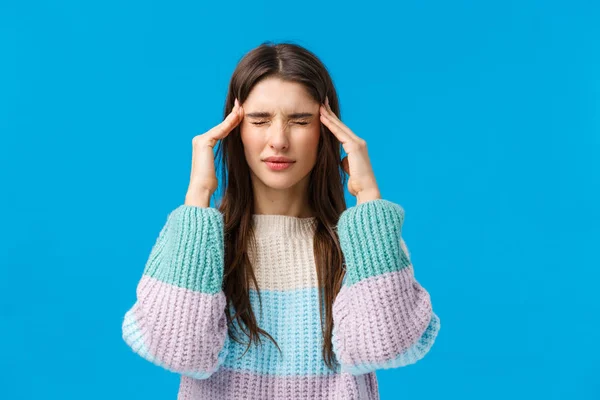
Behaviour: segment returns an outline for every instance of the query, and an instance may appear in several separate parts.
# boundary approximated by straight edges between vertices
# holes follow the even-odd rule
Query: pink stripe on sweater
[[[206,399],[217,400],[240,399],[270,399],[274,400],[305,399],[350,400],[379,400],[378,383],[374,372],[356,376],[346,373],[326,375],[290,376],[260,375],[250,372],[221,368],[207,380],[198,380],[185,376],[181,378],[177,400],[187,400]]]
[[[399,271],[391,272],[365,279],[351,286],[343,286],[334,302],[333,308],[334,316],[333,346],[339,361],[343,364],[350,365],[369,363],[383,363],[394,359],[415,344],[424,333],[430,321],[432,308],[429,294],[414,278],[412,265]]]
[[[133,308],[133,313],[146,348],[152,361],[174,372],[194,374],[210,373],[218,367],[220,351],[224,346],[227,335],[226,317],[224,312],[226,304],[225,294],[221,292],[211,295],[174,286],[148,276],[143,276],[137,288],[138,299]]]

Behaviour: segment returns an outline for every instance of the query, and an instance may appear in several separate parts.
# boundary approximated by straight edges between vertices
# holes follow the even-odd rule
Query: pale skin
[[[244,118],[240,126],[241,136],[246,160],[249,166],[254,195],[254,213],[308,217],[315,213],[309,209],[308,190],[310,175],[317,161],[318,145],[321,134],[321,123],[319,119],[319,102],[313,99],[303,85],[293,82],[285,81],[275,77],[271,77],[260,81],[255,85],[243,103]],[[295,161],[284,171],[272,171],[263,160],[270,156],[283,156]]]
[[[349,174],[348,187],[350,193],[357,198],[357,204],[363,203],[370,200],[381,199],[381,195],[376,181],[371,163],[368,154],[366,141],[355,134],[335,115],[329,106],[328,98],[326,98],[325,104],[320,106],[321,120],[337,138],[342,144],[347,156],[342,159],[342,168]]]
[[[236,99],[234,108],[225,120],[205,133],[193,138],[192,169],[185,204],[203,207],[209,207],[211,194],[217,189],[218,183],[215,172],[213,150],[217,142],[228,135],[240,123],[246,159],[250,168],[255,198],[255,213],[285,215],[300,217],[312,217],[312,211],[307,208],[307,193],[309,173],[316,161],[316,150],[320,133],[320,123],[324,124],[341,143],[347,155],[342,161],[342,167],[349,174],[348,191],[357,198],[357,204],[381,198],[367,151],[366,142],[351,131],[332,111],[326,98],[324,105],[314,101],[300,84],[272,78],[261,82],[254,87],[243,106]],[[292,159],[296,162],[285,171],[271,171],[262,160],[268,156],[284,156]]]

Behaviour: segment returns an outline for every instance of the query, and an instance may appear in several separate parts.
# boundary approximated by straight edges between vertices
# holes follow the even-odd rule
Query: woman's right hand
[[[236,98],[235,104],[231,112],[222,122],[203,134],[195,136],[192,140],[192,163],[189,187],[185,199],[185,204],[190,205],[206,207],[210,206],[210,198],[218,187],[218,182],[215,170],[213,149],[219,140],[225,137],[242,121],[244,111]]]

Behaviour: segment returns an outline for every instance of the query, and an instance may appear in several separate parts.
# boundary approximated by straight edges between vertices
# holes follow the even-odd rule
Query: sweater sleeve
[[[122,338],[132,350],[145,359],[170,371],[198,379],[206,379],[222,365],[227,354],[228,333],[225,313],[226,297],[222,290],[224,255],[224,245],[223,216],[216,208],[181,205],[170,213],[151,251],[140,280],[137,285],[135,303],[125,314],[122,326]]]
[[[440,328],[440,319],[433,311],[429,293],[416,281],[407,248],[401,235],[404,213],[402,206],[383,199],[375,199],[344,210],[338,222],[337,230],[346,265],[346,272],[341,289],[333,304],[333,325],[332,345],[342,371],[358,375],[381,369],[395,368],[415,363],[426,355],[432,346]]]

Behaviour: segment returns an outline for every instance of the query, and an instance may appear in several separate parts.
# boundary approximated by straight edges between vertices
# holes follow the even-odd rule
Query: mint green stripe
[[[344,211],[340,216],[337,227],[340,243],[345,260],[347,272],[344,281],[344,285],[352,285],[364,279],[389,272],[398,271],[410,265],[410,260],[401,247],[401,232],[404,219],[404,210],[400,205],[384,199],[376,199],[359,204]]]
[[[224,261],[224,230],[223,215],[216,208],[181,205],[170,213],[152,249],[144,270],[144,274],[175,286],[209,294],[214,294],[222,290]]]

